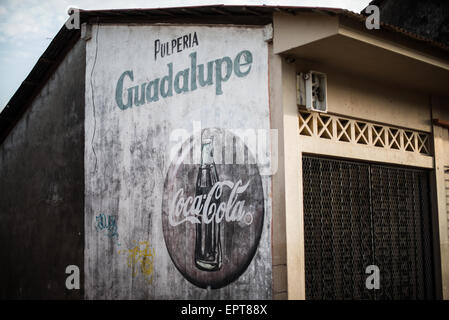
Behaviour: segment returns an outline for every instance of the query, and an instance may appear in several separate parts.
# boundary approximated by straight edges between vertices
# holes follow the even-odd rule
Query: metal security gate
[[[428,175],[426,171],[306,156],[303,160],[305,251],[306,281],[306,299],[430,299],[434,297],[434,290],[431,241]],[[368,265],[377,265],[380,270],[380,290],[367,290],[365,283],[368,276],[365,272]]]

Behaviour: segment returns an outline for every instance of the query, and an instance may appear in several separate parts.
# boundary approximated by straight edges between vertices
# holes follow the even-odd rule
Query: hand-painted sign
[[[192,33],[186,34],[175,38],[170,41],[161,41],[160,39],[156,39],[154,43],[154,60],[157,60],[158,56],[163,59],[165,56],[169,56],[175,53],[178,53],[186,49],[199,45],[198,39],[197,32]]]
[[[244,211],[244,201],[237,201],[238,196],[247,190],[249,182],[244,185],[240,179],[235,183],[229,180],[224,182],[217,181],[210,189],[206,196],[201,194],[184,198],[184,188],[177,191],[173,202],[169,212],[169,221],[171,226],[176,226],[187,221],[194,224],[199,224],[203,223],[208,224],[214,222],[219,223],[224,219],[226,222],[241,221],[245,218],[249,225],[253,219],[253,213]],[[225,188],[229,188],[231,196],[227,202],[219,202]]]
[[[192,283],[203,288],[219,288],[228,284],[240,276],[251,261],[258,246],[264,219],[264,198],[262,184],[258,169],[250,155],[247,164],[215,164],[214,156],[213,136],[204,137],[206,129],[201,136],[201,164],[186,164],[183,158],[174,159],[166,176],[162,209],[162,219],[165,242],[173,262],[179,271]],[[193,143],[199,139],[189,139],[181,148],[188,151],[187,155],[194,151]],[[227,135],[241,143],[233,134],[225,130],[215,129],[215,134]],[[244,152],[250,154],[245,146]]]
[[[213,85],[215,80],[215,89],[216,95],[223,95],[223,83],[229,80],[233,72],[238,77],[246,77],[250,72],[253,59],[252,54],[249,50],[243,50],[238,53],[233,60],[227,56],[217,59],[212,60],[207,63],[207,77],[206,77],[204,64],[197,65],[197,52],[190,53],[190,68],[184,69],[180,71],[173,77],[174,72],[172,63],[167,63],[167,74],[161,78],[157,78],[150,81],[135,85],[132,83],[134,80],[134,74],[132,70],[124,71],[120,76],[117,83],[115,93],[116,102],[118,107],[123,110],[159,100],[159,93],[161,98],[165,98],[173,96],[173,90],[178,94],[196,90],[198,86],[203,87]],[[129,88],[125,89],[125,80],[131,81]],[[124,99],[125,91],[127,97]]]
[[[259,160],[263,150],[270,150],[271,138],[254,140],[248,132],[266,132],[270,131],[268,69],[268,47],[262,26],[148,25],[100,24],[92,25],[92,38],[86,41],[85,184],[85,220],[89,225],[85,237],[85,299],[200,299],[206,296],[210,299],[271,299],[271,177],[262,173],[264,167]],[[99,232],[117,238],[114,233],[120,233],[120,247],[100,236]],[[221,153],[218,147],[219,134],[226,137],[222,139],[224,148]],[[114,212],[114,219],[99,215],[102,212]],[[210,137],[195,126],[198,121],[200,128],[209,128]],[[184,149],[194,153],[187,162]],[[233,143],[238,144],[234,149],[228,149]]]

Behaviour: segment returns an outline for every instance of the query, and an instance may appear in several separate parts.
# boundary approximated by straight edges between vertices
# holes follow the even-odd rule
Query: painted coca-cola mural
[[[85,294],[87,299],[268,299],[272,298],[271,211],[271,159],[270,150],[275,150],[270,125],[267,30],[265,26],[154,25],[100,24],[93,23],[90,39],[86,40],[85,178]]]
[[[220,288],[230,283],[241,275],[251,261],[258,246],[264,221],[264,198],[261,178],[254,157],[243,142],[229,131],[205,129],[199,136],[190,139],[182,146],[182,150],[169,167],[164,186],[162,210],[162,222],[165,242],[171,258],[176,267],[188,281],[202,288]],[[244,148],[237,148],[248,155],[244,163],[219,164],[214,162],[214,153],[235,152],[233,146],[224,145],[216,141],[231,141]],[[201,146],[201,155],[198,163],[187,163],[193,153],[195,143]]]

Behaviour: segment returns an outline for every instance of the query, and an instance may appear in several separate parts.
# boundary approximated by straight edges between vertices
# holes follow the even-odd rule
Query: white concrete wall
[[[263,228],[257,250],[248,267],[236,280],[220,289],[205,290],[193,285],[176,268],[169,255],[164,239],[162,221],[164,183],[170,164],[170,151],[174,144],[170,142],[170,136],[175,130],[184,129],[191,135],[200,120],[202,128],[216,127],[238,133],[235,129],[270,129],[268,89],[268,48],[264,41],[262,27],[159,26],[93,25],[92,37],[87,43],[86,56],[85,181],[85,298],[90,299],[177,299],[216,298],[271,299],[271,176],[262,174],[263,168],[259,167],[263,189]],[[164,98],[159,94],[158,100],[127,108],[117,103],[116,93],[118,81],[125,71],[132,71],[133,79],[124,74],[123,90],[118,90],[118,99],[127,104],[128,88],[139,85],[139,96],[142,84],[168,75],[170,62],[173,67],[173,80],[179,71],[189,69],[188,90],[178,94],[173,90],[173,95]],[[191,90],[191,56],[194,51],[197,56],[197,64],[215,63],[213,73],[213,84],[202,88],[197,82],[197,90]],[[196,33],[198,42],[168,56],[155,55],[155,40],[160,39],[161,43],[168,41],[171,50],[172,39]],[[232,60],[232,71],[228,80],[222,80],[222,93],[217,86],[215,61],[226,56]],[[117,235],[99,226],[97,218],[101,213],[116,219]],[[235,57],[244,50],[251,52],[252,62],[239,68],[241,76],[236,75]],[[128,265],[134,248],[141,255],[148,244],[147,265],[136,259],[134,267]],[[250,151],[255,154],[255,146],[249,145]],[[221,77],[225,78],[225,61]],[[186,252],[186,257],[192,257],[192,252]],[[248,241],[254,241],[252,232]],[[186,250],[187,246],[178,250]]]

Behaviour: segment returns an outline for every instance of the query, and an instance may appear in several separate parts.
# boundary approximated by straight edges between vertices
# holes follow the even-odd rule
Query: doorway
[[[433,271],[429,193],[429,173],[425,170],[309,156],[303,156],[304,219],[306,299],[433,299],[435,294]],[[366,280],[369,275],[365,271],[370,264],[379,267],[379,289],[367,289]]]

